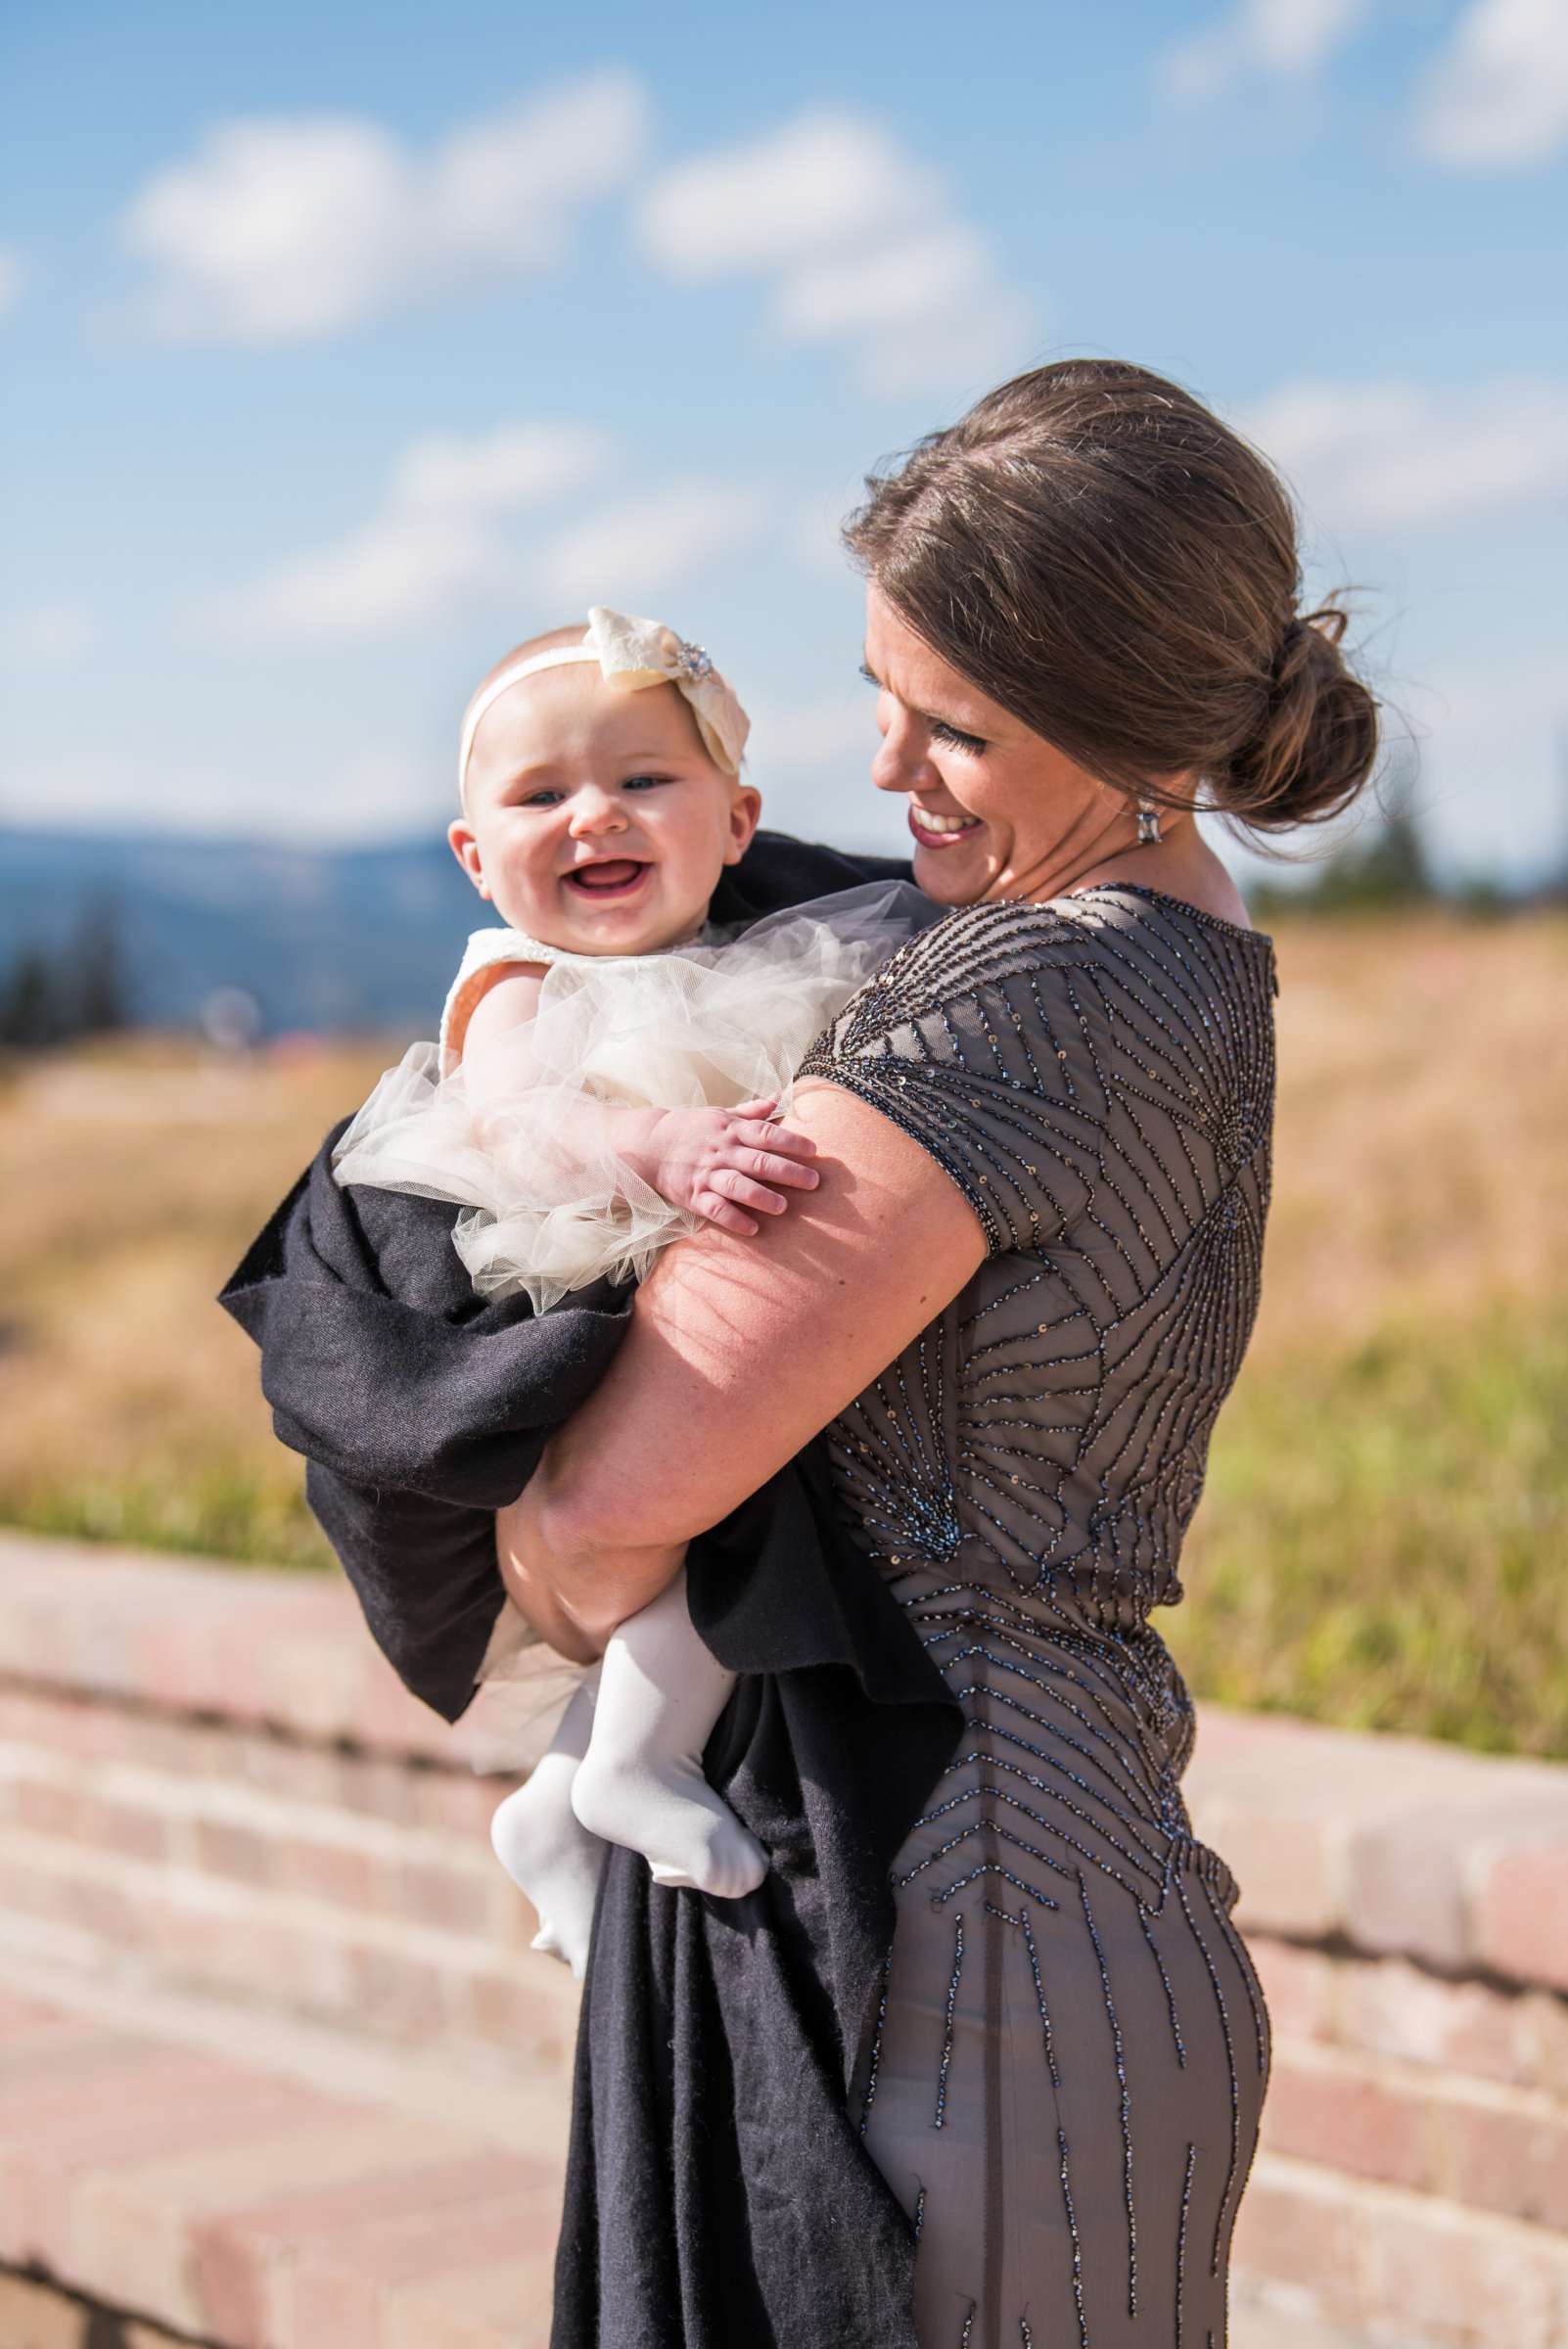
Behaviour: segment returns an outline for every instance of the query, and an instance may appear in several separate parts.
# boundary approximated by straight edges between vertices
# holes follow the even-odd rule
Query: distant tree
[[[1381,815],[1361,827],[1308,881],[1288,887],[1266,883],[1249,894],[1262,919],[1291,912],[1329,915],[1401,909],[1441,899],[1446,894],[1433,872],[1413,802],[1413,775],[1406,765],[1385,788]]]
[[[42,948],[26,947],[17,954],[0,985],[0,1044],[23,1050],[41,1050],[61,1041],[69,1031],[69,1007],[62,991],[60,976],[55,960]]]
[[[72,935],[54,948],[33,944],[21,948],[0,980],[0,1045],[22,1050],[43,1050],[76,1037],[119,1031],[131,1024],[132,998],[115,907],[107,902],[85,905]]]
[[[85,906],[79,921],[75,948],[76,1034],[90,1035],[116,1032],[131,1025],[131,996],[118,922],[112,904],[107,901]]]

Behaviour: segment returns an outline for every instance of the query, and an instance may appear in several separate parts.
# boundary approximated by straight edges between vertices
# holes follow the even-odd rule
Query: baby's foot
[[[539,1930],[530,1946],[564,1960],[579,1981],[584,1976],[604,1844],[580,1823],[572,1808],[572,1781],[577,1765],[547,1754],[525,1785],[501,1802],[491,1820],[491,1844],[504,1868],[530,1899],[539,1916]]]
[[[761,1885],[768,1870],[767,1854],[710,1786],[699,1767],[689,1759],[650,1761],[643,1755],[623,1764],[601,1753],[596,1742],[573,1780],[572,1799],[577,1820],[594,1835],[643,1853],[657,1884],[690,1889],[728,1899],[743,1897]]]

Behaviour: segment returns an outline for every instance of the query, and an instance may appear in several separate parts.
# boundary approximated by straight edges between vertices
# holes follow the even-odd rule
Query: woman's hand
[[[635,1604],[644,1604],[677,1575],[685,1557],[685,1543],[659,1551],[596,1552],[572,1546],[551,1515],[548,1466],[543,1465],[516,1500],[496,1514],[496,1548],[500,1573],[510,1597],[545,1644],[574,1663],[590,1664],[599,1658],[610,1635],[631,1609],[619,1601],[625,1576],[634,1576],[640,1593]]]

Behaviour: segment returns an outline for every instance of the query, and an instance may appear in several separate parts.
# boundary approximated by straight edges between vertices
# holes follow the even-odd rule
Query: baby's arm
[[[635,1176],[665,1200],[741,1236],[754,1236],[760,1228],[754,1215],[781,1216],[789,1205],[784,1190],[814,1190],[820,1177],[808,1163],[817,1148],[810,1138],[770,1121],[776,1102],[757,1099],[730,1109],[696,1107],[662,1109],[584,1100],[580,1110],[582,1154],[604,1139]],[[470,1016],[462,1044],[462,1062],[470,1094],[482,1118],[506,1110],[515,1062],[511,1047],[519,1030],[534,1018],[545,971],[540,965],[502,964]],[[570,1128],[552,1131],[552,1145],[571,1151],[575,1141]]]

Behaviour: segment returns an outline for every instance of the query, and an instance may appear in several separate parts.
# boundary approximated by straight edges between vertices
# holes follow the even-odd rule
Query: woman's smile
[[[916,841],[924,847],[935,850],[945,850],[981,829],[983,819],[966,813],[953,814],[938,813],[923,808],[911,800],[907,812],[908,826]]]

